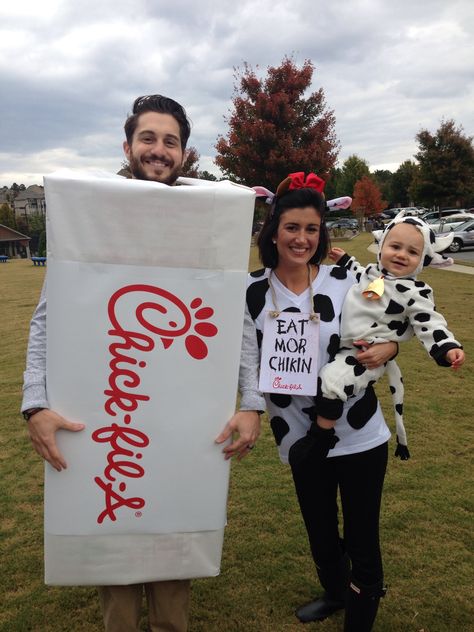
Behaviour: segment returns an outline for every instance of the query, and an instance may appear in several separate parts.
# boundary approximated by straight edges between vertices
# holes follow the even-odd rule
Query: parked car
[[[343,228],[353,230],[357,230],[359,226],[357,219],[353,218],[341,218],[327,223],[328,228],[332,229],[337,228]]]
[[[448,235],[454,233],[453,243],[448,247],[448,251],[454,253],[459,252],[462,248],[469,247],[474,247],[474,217],[459,225],[452,231],[448,231],[444,233],[440,233],[440,235]]]
[[[438,219],[449,216],[454,214],[465,213],[467,212],[466,209],[449,208],[451,209],[443,209],[440,211],[431,211],[422,215],[421,218],[425,221],[432,219]]]
[[[417,216],[421,215],[424,210],[419,209],[416,207],[396,207],[398,208],[385,209],[381,214],[382,219],[392,219],[402,211],[403,211],[405,216]]]
[[[392,219],[399,213],[401,209],[397,208],[392,208],[394,209],[387,209],[383,211],[379,216],[383,219]]]
[[[460,225],[469,219],[469,218],[474,219],[474,214],[462,213],[455,214],[443,217],[442,219],[436,218],[431,219],[426,222],[434,232],[439,233],[457,229],[456,228]]]

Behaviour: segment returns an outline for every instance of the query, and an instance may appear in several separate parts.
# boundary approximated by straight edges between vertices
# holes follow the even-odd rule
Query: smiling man
[[[183,108],[176,101],[160,95],[152,95],[137,98],[133,107],[133,113],[127,120],[124,127],[126,136],[123,147],[126,156],[129,161],[132,178],[155,181],[170,185],[175,184],[185,158],[185,149],[190,133],[190,125]]]
[[[174,100],[161,95],[150,95],[137,98],[134,103],[132,113],[127,119],[124,126],[126,139],[122,146],[129,161],[132,178],[153,181],[169,185],[176,184],[185,156],[185,151],[191,129],[184,108]],[[144,584],[102,586],[98,588],[102,607],[106,632],[139,632],[142,598],[145,591],[148,608],[149,629],[153,632],[187,632],[190,592],[190,580],[151,581]],[[71,422],[49,408],[46,389],[46,295],[44,287],[42,295],[31,322],[26,369],[24,376],[24,393],[21,411],[28,422],[29,434],[36,451],[58,471],[66,470],[67,464],[56,443],[57,430],[83,431],[85,424]],[[236,431],[238,437],[223,449],[227,458],[236,455],[240,458],[246,456],[258,437],[260,425],[258,413],[250,411],[250,415],[238,414],[228,423],[218,439],[220,443],[226,441]]]

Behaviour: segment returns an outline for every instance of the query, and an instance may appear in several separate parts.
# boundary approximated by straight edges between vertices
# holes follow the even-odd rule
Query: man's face
[[[130,146],[126,140],[123,145],[126,157],[129,161],[132,177],[138,179],[155,181],[170,185],[174,184],[179,175],[185,156],[181,146],[181,141],[179,124],[174,117],[168,114],[153,112],[145,112],[139,116],[137,126]]]

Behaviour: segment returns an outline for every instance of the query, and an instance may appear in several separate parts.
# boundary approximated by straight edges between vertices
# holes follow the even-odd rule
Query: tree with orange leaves
[[[260,79],[250,65],[245,63],[242,71],[236,70],[235,77],[237,83],[232,100],[233,110],[227,119],[229,130],[227,137],[219,136],[216,145],[217,154],[215,162],[226,177],[249,186],[262,185],[269,187],[275,186],[293,170],[313,172],[326,179],[335,164],[340,147],[335,134],[335,117],[332,110],[327,109],[323,88],[304,96],[311,85],[314,69],[313,63],[307,59],[299,69],[292,58],[285,57],[279,67],[268,67],[266,78]]]
[[[387,202],[382,199],[382,195],[380,189],[370,176],[364,176],[355,183],[352,207],[352,211],[356,213],[359,217],[374,215],[378,214],[387,207]]]

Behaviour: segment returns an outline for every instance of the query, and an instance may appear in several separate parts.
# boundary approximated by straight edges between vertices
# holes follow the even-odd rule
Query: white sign
[[[319,330],[319,321],[317,316],[311,319],[310,315],[297,312],[282,312],[276,316],[271,312],[267,312],[265,317],[260,370],[259,389],[263,392],[297,395],[315,395],[317,390]]]
[[[211,183],[185,179],[181,187],[109,176],[59,172],[44,179],[48,211],[47,346],[47,381],[50,406],[68,419],[86,423],[81,433],[58,433],[58,444],[69,466],[60,474],[47,465],[45,488],[45,550],[46,582],[52,584],[121,584],[218,574],[226,512],[229,466],[214,440],[234,412],[242,331],[247,266],[254,198],[253,191],[227,183]]]

